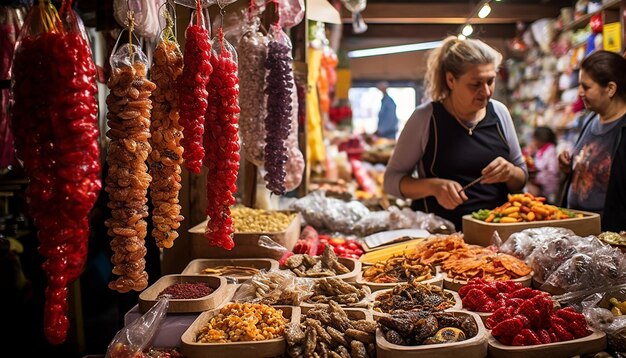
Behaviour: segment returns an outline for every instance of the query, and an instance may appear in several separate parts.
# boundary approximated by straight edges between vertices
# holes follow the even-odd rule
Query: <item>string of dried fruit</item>
[[[239,122],[239,130],[242,141],[243,151],[246,159],[258,166],[264,166],[265,131],[266,103],[265,96],[263,92],[265,84],[265,65],[267,50],[267,41],[263,34],[257,31],[258,26],[244,35],[238,43],[238,52],[245,55],[239,59],[239,84],[240,92],[239,99],[241,110]]]
[[[291,104],[292,111],[291,116],[291,126],[288,137],[285,142],[285,146],[287,147],[287,157],[285,183],[285,191],[291,191],[298,187],[301,183],[305,167],[304,157],[299,148],[298,141],[298,101],[297,88],[294,80],[292,83]]]
[[[147,171],[146,161],[150,152],[149,136],[151,103],[150,97],[156,86],[146,78],[146,64],[136,60],[132,66],[124,65],[114,69],[107,85],[110,91],[106,101],[108,106],[107,122],[110,129],[106,135],[111,139],[108,148],[107,162],[109,166],[105,189],[109,195],[108,207],[112,209],[112,217],[104,222],[108,229],[108,235],[112,237],[111,246],[114,253],[111,260],[114,265],[113,273],[120,276],[109,284],[109,288],[122,292],[133,290],[140,291],[147,287],[147,274],[144,269],[146,249],[144,240],[147,232],[147,224],[144,218],[148,216],[147,197],[147,189],[150,184],[151,178]]]
[[[291,94],[292,88],[291,83],[292,79],[290,47],[276,40],[271,40],[268,46],[268,52],[265,66],[267,70],[265,93],[267,94],[267,115],[265,119],[266,136],[265,140],[264,163],[267,173],[264,178],[266,182],[266,187],[274,194],[282,196],[285,192],[285,166],[287,162],[287,149],[285,142],[289,134],[291,125]]]
[[[153,206],[152,219],[154,228],[152,234],[156,241],[157,246],[161,248],[169,248],[173,246],[174,241],[179,235],[177,231],[183,218],[180,214],[181,208],[178,197],[181,186],[181,166],[183,159],[183,148],[180,143],[182,136],[182,128],[179,123],[178,94],[174,87],[176,79],[180,76],[183,70],[182,54],[176,42],[164,37],[155,48],[151,70],[151,77],[157,86],[151,97],[153,107],[150,131],[151,133],[150,143],[152,150],[148,159],[152,181],[150,185],[150,194]]]
[[[218,32],[220,48],[219,53],[212,56],[211,61],[214,70],[208,86],[209,97],[209,104],[205,117],[204,146],[206,150],[204,165],[208,168],[207,177],[207,206],[206,213],[209,218],[205,232],[209,245],[222,247],[230,251],[234,246],[233,236],[234,228],[230,210],[230,206],[235,204],[235,198],[237,174],[239,167],[239,143],[237,122],[240,109],[238,103],[239,94],[237,72],[237,63],[233,56],[234,50],[228,49],[225,43],[223,31],[219,27]]]
[[[21,160],[29,179],[29,186],[26,192],[30,212],[38,229],[39,252],[46,259],[42,266],[49,282],[45,292],[44,331],[47,340],[54,345],[65,342],[69,325],[67,314],[67,285],[81,275],[87,255],[87,243],[89,232],[87,216],[94,204],[101,186],[99,156],[95,75],[96,71],[88,44],[78,31],[69,28],[64,32],[56,11],[52,5],[42,2],[32,8],[35,13],[29,15],[19,46],[16,50],[13,68],[13,88],[12,126],[15,136],[16,153]],[[49,21],[42,26],[44,16]]]
[[[181,143],[184,148],[183,156],[186,168],[194,173],[199,174],[205,152],[201,142],[204,131],[204,117],[207,107],[207,86],[212,70],[210,62],[211,46],[207,28],[201,26],[203,19],[201,11],[196,11],[198,24],[190,25],[186,31],[186,42],[183,60],[184,64],[183,71],[178,80],[179,105],[180,109],[180,124],[183,128],[183,136]]]

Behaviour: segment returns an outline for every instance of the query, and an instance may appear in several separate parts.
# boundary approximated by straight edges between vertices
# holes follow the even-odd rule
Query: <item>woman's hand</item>
[[[462,186],[458,182],[450,180],[444,179],[436,179],[433,183],[434,195],[438,203],[443,207],[448,210],[452,210],[454,209],[468,199],[464,191],[462,191]]]
[[[510,162],[502,157],[497,157],[481,171],[483,178],[480,182],[483,184],[507,183],[512,177],[515,169],[515,165]]]
[[[570,174],[571,172],[571,159],[570,155],[568,151],[564,151],[560,153],[558,158],[559,162],[559,167],[562,172],[566,174]]]

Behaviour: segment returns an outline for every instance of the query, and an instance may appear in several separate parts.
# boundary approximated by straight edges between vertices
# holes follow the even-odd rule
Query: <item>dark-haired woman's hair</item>
[[[617,86],[616,95],[626,101],[626,59],[617,53],[601,50],[592,53],[582,61],[581,68],[594,81],[605,88],[610,82],[614,82]]]
[[[553,132],[551,128],[544,126],[539,126],[541,127],[536,127],[533,134],[533,137],[542,143],[551,143],[555,145],[556,145],[557,142],[555,133]]]

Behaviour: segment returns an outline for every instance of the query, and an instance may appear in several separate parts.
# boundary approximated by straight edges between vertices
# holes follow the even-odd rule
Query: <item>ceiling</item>
[[[342,21],[345,25],[343,32],[343,43],[351,48],[365,48],[379,41],[386,42],[387,39],[405,39],[411,42],[440,39],[450,34],[458,34],[460,27],[475,9],[480,1],[438,0],[420,1],[398,0],[387,1],[381,0],[368,0],[367,8],[362,13],[369,30],[362,34],[354,34],[351,27],[352,19],[350,13],[343,7],[342,12]],[[561,8],[571,6],[573,0],[504,0],[491,2],[492,12],[486,19],[473,18],[472,23],[475,28],[475,36],[482,38],[513,38],[516,33],[516,23],[520,21],[528,23],[544,17],[553,18],[558,16]]]
[[[340,48],[345,51],[428,41],[440,40],[449,35],[457,35],[469,16],[476,11],[480,0],[461,1],[457,0],[434,0],[420,1],[398,0],[368,0],[367,6],[362,15],[368,26],[368,30],[361,34],[355,34],[352,29],[352,20],[350,12],[343,7],[341,12],[343,25]],[[540,18],[557,18],[562,7],[572,6],[573,0],[495,0],[490,3],[492,10],[488,18],[480,19],[475,15],[471,21],[475,31],[471,38],[479,38],[505,53],[506,42],[517,35],[516,25],[521,22],[527,25]],[[357,78],[422,78],[424,70],[424,52],[418,53],[390,55],[367,59],[354,59],[350,61],[350,66]],[[401,73],[398,69],[404,63],[405,72]]]

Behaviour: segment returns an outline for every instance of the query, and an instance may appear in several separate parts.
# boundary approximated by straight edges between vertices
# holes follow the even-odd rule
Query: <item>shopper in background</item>
[[[376,134],[377,136],[391,139],[395,139],[398,131],[398,118],[396,114],[396,104],[386,91],[389,86],[388,82],[379,82],[376,87],[382,92],[383,96],[381,102],[381,107],[378,116],[378,124]]]
[[[556,150],[556,135],[549,127],[541,126],[534,130],[531,144],[533,155],[533,161],[536,171],[527,184],[527,188],[530,193],[536,196],[544,196],[551,203],[555,203],[560,186],[560,175],[558,157]]]
[[[617,231],[626,230],[626,59],[615,53],[604,51],[596,51],[581,62],[579,93],[583,100],[586,108],[592,112],[585,120],[581,132],[572,152],[564,151],[559,156],[560,167],[568,176],[565,188],[563,205],[569,208],[600,213],[602,217],[602,230]]]
[[[434,50],[428,60],[426,78],[426,95],[432,100],[417,107],[402,131],[385,173],[384,186],[386,192],[393,195],[413,199],[412,209],[433,213],[451,221],[460,229],[463,216],[477,210],[494,208],[507,202],[507,193],[521,191],[526,182],[527,172],[510,113],[502,103],[491,99],[493,92],[498,68],[502,58],[501,54],[481,41],[472,39],[461,40],[451,36],[444,40],[440,48]],[[481,177],[479,182],[464,190],[464,186]],[[417,168],[417,178],[412,175]]]

